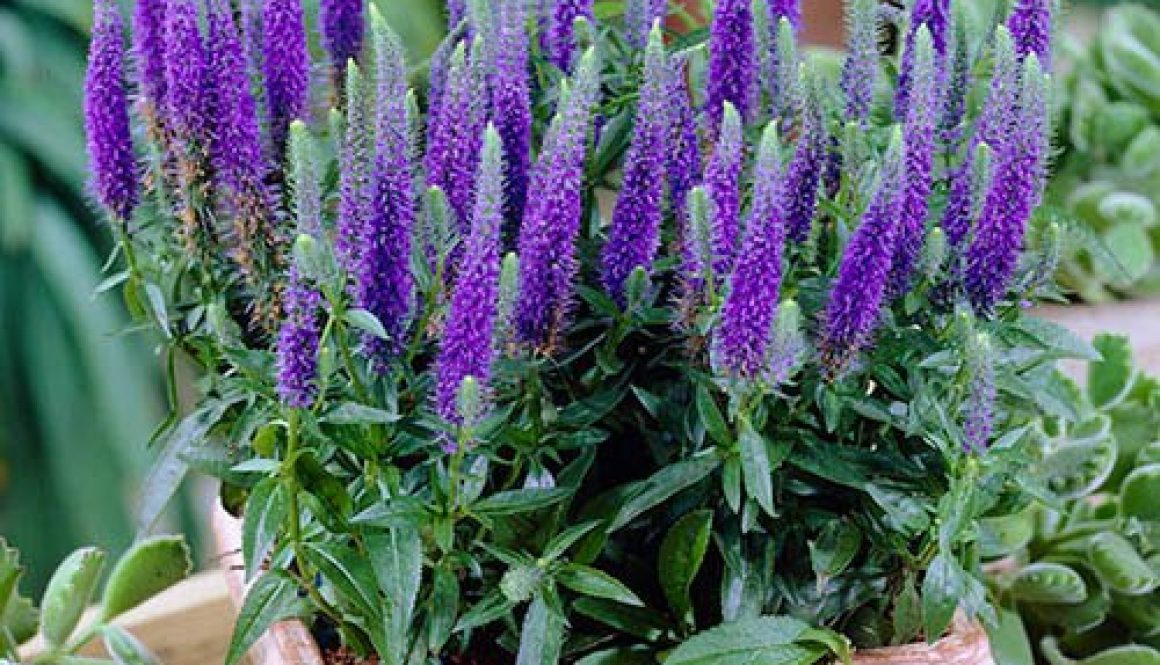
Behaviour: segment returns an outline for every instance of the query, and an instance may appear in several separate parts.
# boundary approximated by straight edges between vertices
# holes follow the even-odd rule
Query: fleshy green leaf
[[[107,650],[117,665],[161,665],[160,660],[143,644],[127,631],[117,626],[107,625],[102,628],[102,637]]]
[[[1087,587],[1082,577],[1072,568],[1062,564],[1050,562],[1036,562],[1020,570],[1012,582],[1011,591],[1020,599],[1031,602],[1044,603],[1061,603],[1072,604],[1082,602],[1087,596]]]
[[[1089,365],[1087,391],[1093,405],[1098,409],[1107,409],[1121,402],[1129,393],[1137,378],[1138,369],[1133,359],[1130,342],[1126,337],[1109,334],[1099,334],[1094,341],[1094,345],[1102,357]]]
[[[63,646],[72,634],[97,587],[106,557],[104,552],[96,548],[89,547],[76,550],[59,565],[50,580],[43,596],[40,619],[40,633],[51,646]]]
[[[158,536],[137,542],[119,559],[113,568],[103,594],[101,617],[106,621],[136,607],[147,600],[187,577],[193,568],[189,547],[182,536]]]

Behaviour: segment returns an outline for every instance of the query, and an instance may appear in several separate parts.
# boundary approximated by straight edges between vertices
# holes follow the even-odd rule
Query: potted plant
[[[1159,607],[1155,590],[1160,581],[1155,565],[1160,549],[1160,515],[1154,505],[1160,489],[1160,419],[1154,406],[1160,398],[1160,384],[1135,365],[1126,338],[1102,335],[1094,342],[1103,359],[1091,364],[1085,391],[1073,390],[1072,406],[1083,418],[1070,426],[1051,425],[1041,434],[1049,442],[1031,477],[1047,492],[1045,499],[1023,512],[983,522],[981,541],[986,557],[994,558],[992,583],[1008,617],[1013,617],[995,646],[1007,663],[1044,662],[1056,665],[1074,663],[1160,663],[1157,641]]]
[[[450,36],[432,58],[430,89],[410,92],[403,48],[385,19],[359,2],[323,1],[319,23],[334,90],[313,90],[305,18],[299,0],[270,0],[237,16],[227,0],[139,0],[134,11],[135,80],[127,86],[122,19],[114,0],[99,0],[85,106],[96,194],[120,240],[125,299],[161,336],[162,348],[187,357],[201,369],[196,406],[159,433],[160,464],[146,493],[145,524],[188,468],[221,478],[223,508],[240,518],[240,562],[249,581],[228,662],[236,663],[273,623],[301,618],[326,658],[401,663],[813,663],[825,660],[991,663],[978,623],[997,619],[983,582],[980,520],[1023,510],[1033,498],[1021,485],[1042,419],[1075,420],[1058,398],[1071,388],[1054,361],[1099,355],[1063,328],[1027,316],[1022,303],[1044,289],[1054,266],[1034,242],[1020,261],[1023,233],[1043,188],[1048,133],[1046,20],[1037,2],[1019,2],[1006,28],[974,34],[939,2],[916,4],[906,26],[898,65],[880,66],[875,1],[850,3],[850,48],[840,80],[800,60],[790,15],[779,19],[769,58],[758,58],[749,2],[719,2],[709,33],[664,39],[655,7],[632,25],[600,23],[573,3],[552,3],[541,27],[518,0],[460,8]],[[598,188],[617,193],[608,220],[594,203]],[[983,77],[982,53],[998,73]]]

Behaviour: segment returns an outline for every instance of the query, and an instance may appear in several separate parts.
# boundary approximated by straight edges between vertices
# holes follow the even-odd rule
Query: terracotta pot
[[[875,649],[859,650],[854,653],[852,661],[853,665],[996,665],[992,655],[988,638],[980,623],[966,619],[964,615],[957,615],[952,626],[952,631],[945,637],[932,644],[922,643]]]
[[[854,654],[853,665],[994,665],[986,634],[980,625],[957,615],[950,634],[931,645],[919,644],[879,649],[861,650]],[[321,654],[309,630],[300,621],[292,620],[278,623],[260,639],[249,652],[250,665],[323,665]],[[212,528],[231,595],[236,607],[241,607],[246,588],[241,552],[241,522],[227,513],[215,503],[212,516]]]
[[[296,619],[277,623],[259,639],[249,653],[249,664],[254,665],[323,665],[323,660],[316,643],[307,627]],[[225,572],[230,595],[236,608],[241,607],[247,588],[241,551],[241,522],[224,511],[215,500],[211,520],[211,525],[217,549],[221,554],[221,565]]]
[[[1093,305],[1046,306],[1035,310],[1037,315],[1065,326],[1086,340],[1090,340],[1099,332],[1111,332],[1127,336],[1132,342],[1134,356],[1140,367],[1154,374],[1160,374],[1160,337],[1157,333],[1160,328],[1160,298]],[[1082,378],[1083,363],[1065,363],[1065,368],[1078,378]]]

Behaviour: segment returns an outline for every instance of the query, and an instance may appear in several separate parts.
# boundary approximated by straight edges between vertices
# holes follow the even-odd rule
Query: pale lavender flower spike
[[[503,192],[503,144],[494,126],[489,125],[485,135],[477,177],[478,189],[459,279],[456,281],[436,365],[436,407],[440,416],[449,422],[461,422],[457,398],[464,379],[472,376],[486,392],[496,351],[495,335],[501,259],[500,249],[504,199]]]
[[[133,21],[133,56],[136,67],[138,88],[142,96],[155,113],[162,109],[165,90],[164,28],[167,2],[163,0],[138,0],[134,8]]]
[[[796,149],[787,171],[785,187],[787,194],[785,214],[790,239],[799,243],[807,241],[810,236],[817,207],[820,185],[826,163],[829,140],[815,84],[810,83],[803,118],[802,134],[797,143]]]
[[[744,145],[741,116],[730,102],[725,102],[722,122],[716,146],[705,170],[704,185],[710,201],[710,222],[712,230],[713,273],[721,279],[731,272],[740,241],[740,180],[744,159]]]
[[[529,41],[525,25],[527,18],[524,0],[501,0],[498,15],[498,46],[496,54],[496,65],[491,92],[492,117],[503,143],[506,187],[504,215],[509,221],[522,219],[526,199],[531,156],[532,124],[530,80],[528,71],[529,59]]]
[[[846,98],[846,113],[848,118],[864,125],[868,122],[872,108],[878,71],[877,0],[853,0],[847,4],[846,22],[848,38],[848,54],[843,67],[841,82],[841,86]]]
[[[647,48],[644,81],[641,87],[634,134],[624,163],[624,181],[613,212],[608,241],[604,248],[602,280],[605,288],[622,306],[625,302],[624,284],[634,269],[640,266],[650,273],[659,245],[663,209],[664,179],[656,176],[664,169],[670,131],[666,99],[669,64],[665,53],[662,33],[657,23],[650,34]]]
[[[909,103],[912,93],[911,89],[914,75],[916,37],[920,28],[925,26],[930,33],[935,55],[935,65],[941,73],[945,65],[948,48],[948,36],[950,24],[950,0],[916,0],[911,13],[899,69],[899,76],[895,99],[895,116],[901,121],[907,117]]]
[[[94,23],[85,83],[84,114],[91,174],[90,187],[98,202],[120,220],[127,222],[138,202],[137,164],[134,156],[125,79],[125,40],[123,20],[115,0],[98,0],[94,7]]]
[[[646,48],[652,24],[658,20],[663,20],[667,12],[668,6],[668,0],[625,0],[624,18],[626,29],[626,37],[629,43],[633,48],[642,49]]]

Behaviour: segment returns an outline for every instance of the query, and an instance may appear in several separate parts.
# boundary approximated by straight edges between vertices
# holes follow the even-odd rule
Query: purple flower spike
[[[167,1],[163,0],[138,0],[134,8],[133,21],[133,54],[136,66],[138,88],[143,98],[155,111],[162,109],[166,85],[165,76],[164,27]]]
[[[169,0],[165,26],[165,114],[168,125],[177,138],[179,144],[185,146],[187,153],[193,149],[204,150],[211,134],[212,123],[209,118],[208,81],[208,62],[199,27],[198,9],[195,0]]]
[[[666,100],[668,67],[661,30],[657,24],[650,34],[646,53],[644,81],[641,87],[634,134],[624,163],[624,182],[613,212],[609,237],[603,256],[603,283],[606,289],[621,305],[625,304],[624,284],[634,269],[640,266],[650,273],[659,245],[659,235],[663,214],[664,179],[656,176],[664,167],[670,131]]]
[[[684,219],[688,194],[700,181],[702,169],[695,117],[692,107],[685,72],[685,63],[674,56],[668,76],[669,89],[666,98],[671,107],[665,112],[671,126],[670,145],[665,166],[670,194],[670,205],[677,219]]]
[[[899,70],[899,76],[895,99],[895,113],[897,118],[904,120],[907,116],[913,78],[915,74],[916,39],[920,28],[924,26],[929,30],[935,54],[935,65],[940,68],[944,66],[948,48],[948,34],[950,22],[950,0],[917,0],[911,14]]]
[[[754,175],[754,192],[742,253],[729,283],[730,287],[723,306],[720,325],[714,340],[714,361],[717,371],[729,376],[753,378],[766,368],[767,350],[778,305],[786,231],[782,205],[782,173],[775,122],[770,122],[763,134]]]
[[[453,29],[467,17],[467,0],[447,0],[448,28]]]
[[[235,191],[244,190],[249,180],[260,183],[265,180],[267,169],[261,146],[260,124],[256,104],[251,92],[244,49],[228,0],[210,0],[208,16],[208,42],[215,46],[210,52],[211,106],[218,120],[218,131],[210,145],[213,162],[220,184]]]
[[[706,168],[704,179],[705,188],[710,200],[710,223],[712,228],[713,270],[719,281],[730,273],[738,250],[740,225],[740,179],[744,158],[744,143],[742,133],[742,121],[736,108],[730,102],[725,102],[723,118],[717,144]]]
[[[528,71],[529,57],[529,42],[525,25],[527,18],[523,0],[505,0],[499,7],[497,62],[491,93],[492,114],[504,147],[505,181],[505,218],[512,221],[522,218],[526,200],[531,154],[531,139],[532,123],[530,83]]]
[[[960,249],[970,234],[982,187],[989,179],[986,175],[990,168],[991,150],[986,143],[976,146],[972,145],[963,163],[951,173],[950,186],[947,203],[941,225],[946,235],[949,247],[956,250]]]
[[[878,71],[877,0],[854,0],[847,5],[846,21],[848,38],[848,54],[842,71],[841,86],[845,95],[847,115],[849,119],[864,125],[868,122],[872,108]]]
[[[561,106],[548,131],[530,186],[528,204],[519,235],[520,283],[516,315],[517,336],[524,342],[550,349],[560,342],[571,308],[574,281],[578,268],[575,243],[580,230],[583,202],[584,167],[591,116],[600,94],[599,64],[594,50],[590,49],[581,59],[566,101]]]
[[[495,333],[499,295],[501,226],[503,221],[503,175],[502,142],[495,128],[489,125],[483,142],[482,155],[477,174],[478,190],[460,276],[456,282],[437,360],[436,405],[439,415],[450,422],[462,423],[457,400],[463,380],[470,375],[486,391],[496,350]]]
[[[715,135],[722,122],[722,111],[724,102],[731,103],[743,119],[749,119],[755,97],[755,46],[751,0],[719,0],[716,4],[711,30],[709,46],[710,54],[707,88],[707,109],[711,131]]]
[[[894,296],[903,293],[909,288],[915,262],[921,251],[925,234],[925,226],[933,180],[933,163],[938,115],[938,110],[942,108],[939,98],[942,87],[939,80],[936,63],[937,55],[933,47],[932,35],[924,24],[916,35],[912,88],[913,96],[904,127],[905,176],[900,204],[899,224],[890,291]]]
[[[98,0],[94,7],[94,23],[85,83],[84,112],[88,151],[92,175],[90,186],[98,202],[120,220],[127,222],[138,202],[137,166],[133,151],[124,69],[125,49],[123,21],[115,0]]]
[[[251,280],[266,268],[257,264],[269,258],[268,252],[273,246],[274,199],[266,183],[269,168],[262,149],[260,122],[256,103],[251,90],[246,57],[230,4],[228,0],[210,0],[208,16],[208,42],[215,46],[210,53],[209,71],[212,82],[209,96],[211,107],[217,119],[217,130],[210,144],[210,151],[215,177],[233,219],[234,239],[233,256],[244,274]]]
[[[340,165],[340,196],[335,243],[336,253],[341,264],[348,270],[353,270],[357,263],[356,258],[361,251],[360,244],[365,224],[371,213],[370,165],[374,160],[374,132],[372,124],[368,84],[357,64],[352,61],[348,66],[346,77],[347,105],[346,124],[339,157]]]
[[[804,126],[786,176],[785,188],[787,199],[785,213],[789,236],[795,242],[805,242],[809,238],[817,205],[821,180],[827,162],[829,140],[815,89],[811,87],[804,115]]]
[[[477,165],[487,113],[483,81],[479,78],[477,70],[467,56],[466,45],[461,43],[452,55],[445,91],[438,110],[439,116],[431,128],[425,161],[428,186],[438,186],[446,192],[461,233],[465,233],[470,222],[476,169],[473,164]],[[473,48],[472,55],[477,56],[479,51]]]
[[[564,71],[570,71],[577,47],[574,26],[576,19],[583,17],[594,21],[593,0],[552,0],[549,4],[546,31],[543,39],[548,58],[551,62]]]
[[[1033,54],[1037,56],[1044,71],[1050,71],[1052,19],[1051,10],[1051,0],[1018,0],[1007,24],[1014,42],[1016,52],[1021,59]]]
[[[962,408],[964,419],[963,423],[964,443],[967,452],[982,453],[988,448],[994,424],[994,408],[997,393],[994,362],[989,337],[984,333],[976,333],[968,341],[966,350],[969,378],[966,397]]]
[[[336,72],[336,80],[342,81],[348,60],[357,59],[362,49],[365,29],[364,0],[322,0],[320,7],[320,19],[323,45]]]
[[[991,312],[1005,294],[1015,271],[1027,224],[1040,195],[1040,180],[1047,154],[1048,119],[1047,100],[1047,79],[1040,68],[1037,56],[1032,54],[1027,57],[1023,71],[1023,81],[1015,127],[1010,138],[996,152],[994,168],[974,237],[966,256],[965,290],[976,312]]]
[[[652,26],[656,21],[664,19],[667,13],[668,0],[627,0],[625,4],[624,17],[627,39],[632,48],[641,49],[646,48]]]
[[[820,348],[828,373],[837,376],[870,340],[880,317],[880,311],[886,295],[887,281],[893,257],[897,227],[896,204],[904,173],[901,133],[897,128],[883,166],[875,195],[846,249],[825,310]]]
[[[321,305],[321,297],[318,291],[311,287],[296,268],[291,267],[285,298],[285,315],[279,331],[276,350],[277,356],[277,389],[279,396],[286,405],[293,408],[309,408],[317,395],[316,375],[320,332],[318,311]]]
[[[416,212],[416,199],[413,184],[414,170],[409,158],[410,135],[407,114],[407,74],[401,42],[372,4],[371,19],[378,101],[375,106],[375,152],[371,181],[371,208],[361,238],[362,249],[356,268],[355,299],[358,305],[376,316],[387,331],[387,340],[366,339],[366,351],[375,361],[378,370],[385,370],[386,359],[402,351],[415,297],[414,279],[410,269],[412,235]]]
[[[767,7],[769,19],[769,25],[772,27],[777,25],[778,21],[782,18],[787,18],[795,30],[800,29],[802,20],[801,5],[801,0],[768,0]]]
[[[306,119],[309,111],[309,97],[310,63],[302,8],[299,0],[265,0],[262,20],[264,30],[263,57],[267,110],[271,143],[277,161],[281,161],[281,156],[284,149],[289,125],[294,119]]]

